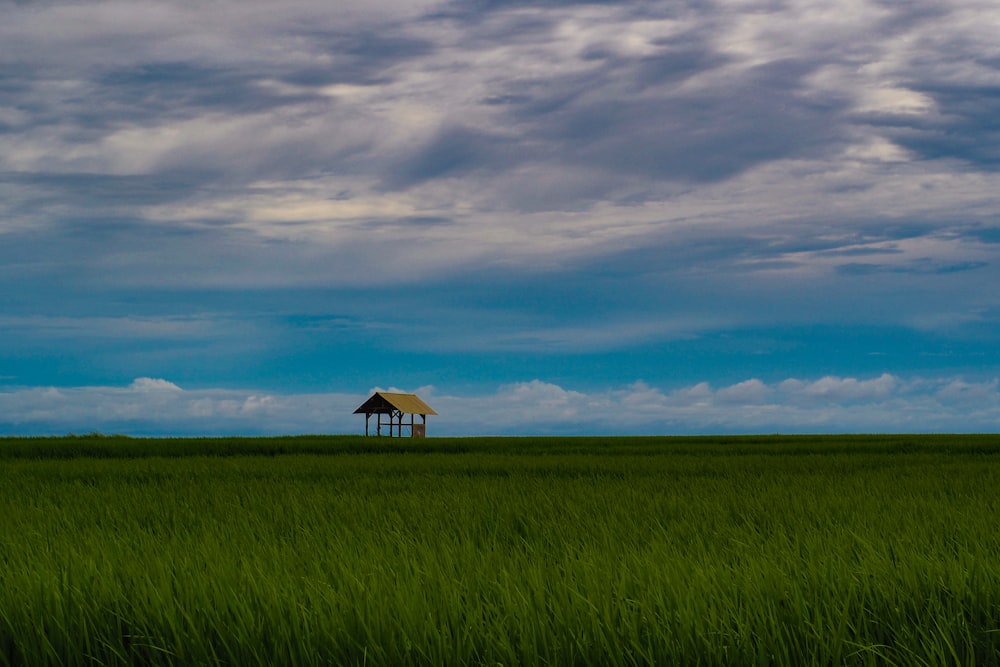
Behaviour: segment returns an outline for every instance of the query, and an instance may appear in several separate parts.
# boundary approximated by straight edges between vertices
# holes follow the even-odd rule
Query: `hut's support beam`
[[[394,437],[403,437],[404,427],[409,428],[408,436],[413,437],[417,431],[416,414],[421,416],[421,426],[419,430],[421,437],[425,434],[427,415],[421,412],[420,407],[426,407],[417,396],[409,394],[384,394],[378,392],[361,406],[355,410],[355,414],[365,414],[365,436],[372,435]],[[372,432],[371,419],[374,415],[376,419],[374,434]],[[388,433],[383,433],[383,427],[388,427]],[[399,396],[398,401],[401,407],[396,405],[397,399],[393,396]],[[410,420],[406,420],[406,414],[410,414]]]
[[[381,437],[383,433],[383,427],[388,427],[388,431],[385,435],[389,437],[403,437],[403,427],[409,428],[409,436],[414,437],[416,430],[416,416],[419,414],[425,432],[427,420],[426,414],[404,412],[400,410],[393,409],[386,411],[365,412],[365,436],[375,435]],[[374,433],[372,433],[371,420],[372,416],[376,417]],[[405,420],[407,414],[411,415],[409,421]]]

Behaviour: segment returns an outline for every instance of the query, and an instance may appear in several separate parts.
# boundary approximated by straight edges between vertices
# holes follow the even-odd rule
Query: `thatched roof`
[[[371,397],[355,410],[353,414],[364,414],[389,413],[396,410],[404,414],[437,415],[435,411],[422,400],[414,394],[375,392]]]

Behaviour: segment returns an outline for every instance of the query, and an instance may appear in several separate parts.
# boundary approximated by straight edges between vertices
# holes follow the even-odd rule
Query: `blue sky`
[[[418,392],[442,414],[429,425],[430,434],[998,431],[1000,422],[1000,86],[1000,7],[976,1],[742,0],[663,2],[289,2],[40,1],[0,3],[0,434],[100,431],[145,434],[358,432],[364,424],[349,412],[376,387]]]

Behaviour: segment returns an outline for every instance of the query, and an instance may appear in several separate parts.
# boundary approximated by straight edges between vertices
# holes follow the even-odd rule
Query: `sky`
[[[428,435],[888,432],[1000,431],[1000,31],[1000,6],[992,0],[674,0],[667,2],[372,1],[0,0],[0,434],[122,433],[136,435],[358,433],[365,425],[352,411],[375,389],[415,391],[441,414],[428,421]]]

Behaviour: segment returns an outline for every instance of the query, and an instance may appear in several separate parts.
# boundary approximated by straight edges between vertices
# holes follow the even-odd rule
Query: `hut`
[[[375,392],[371,397],[355,410],[353,414],[366,414],[365,436],[370,435],[370,419],[372,415],[377,415],[376,430],[375,435],[382,435],[382,425],[388,426],[388,436],[394,436],[403,437],[403,429],[408,427],[410,437],[424,437],[426,433],[426,416],[439,414],[414,394]],[[421,417],[422,422],[418,424],[414,421],[417,414]],[[409,424],[404,423],[404,416],[409,414]],[[388,422],[383,421],[383,415],[388,415]]]

